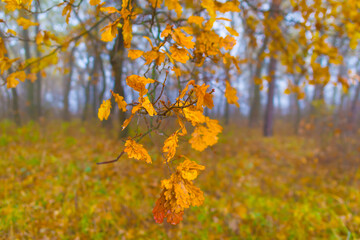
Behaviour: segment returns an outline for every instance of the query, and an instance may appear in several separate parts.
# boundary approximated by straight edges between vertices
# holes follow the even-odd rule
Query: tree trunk
[[[26,105],[27,113],[30,117],[30,119],[35,120],[36,115],[34,101],[34,83],[30,81],[32,80],[27,79],[26,82],[26,87],[27,91],[26,98]],[[25,58],[26,60],[31,58],[30,48],[29,41],[29,31],[27,30],[23,30],[23,37],[25,40],[23,41],[25,53]],[[26,71],[27,75],[29,72],[27,69]]]
[[[274,57],[271,57],[270,60],[268,73],[270,77],[269,90],[268,88],[267,102],[265,111],[264,126],[263,133],[265,137],[268,137],[273,135],[274,115],[274,98],[276,83],[276,78],[275,76],[277,61]],[[275,18],[278,14],[281,1],[282,0],[273,0],[272,3],[271,10],[272,8],[271,16]],[[275,54],[277,53],[273,53],[271,54]]]
[[[0,118],[6,118],[6,114],[7,110],[6,110],[8,103],[6,100],[2,90],[0,90],[0,102],[3,104],[0,104],[1,110]]]
[[[37,118],[41,117],[42,115],[42,76],[40,72],[37,73],[37,78],[35,84],[35,110],[36,108],[35,114]],[[36,48],[36,57],[39,58],[41,57],[41,54],[37,47]],[[39,25],[35,27],[35,36],[39,31]],[[35,22],[38,23],[38,14],[34,14],[35,18]],[[36,12],[39,11],[38,1],[36,1]]]
[[[313,100],[323,100],[324,98],[324,85],[322,84],[319,84],[315,85],[315,88]]]
[[[224,114],[225,120],[225,125],[229,125],[230,111],[229,103],[226,101],[225,102],[225,110]]]
[[[88,117],[89,106],[90,90],[90,85],[91,81],[89,79],[87,83],[86,82],[85,93],[85,101],[84,108],[83,112],[82,121],[86,121]]]
[[[353,130],[357,115],[357,104],[360,94],[360,83],[358,83],[356,87],[355,94],[353,100],[351,104],[350,112],[348,121],[350,125],[350,128]]]
[[[85,99],[83,111],[82,116],[82,120],[83,122],[87,120],[88,118],[89,107],[90,101],[90,86],[91,82],[89,79],[85,79],[85,74],[84,74],[80,72],[81,70],[77,70],[79,71],[81,75],[81,85],[82,85],[84,89]],[[85,72],[90,72],[90,64],[89,57],[90,59],[89,52],[87,58],[86,68]]]
[[[295,97],[295,113],[294,130],[295,134],[298,134],[299,133],[299,129],[301,118],[301,111],[300,104],[297,94],[293,97]]]
[[[119,33],[115,43],[113,49],[110,54],[110,61],[114,75],[114,92],[117,93],[125,98],[125,94],[123,85],[122,84],[123,63],[124,59],[124,41],[123,36],[121,31],[119,31]],[[126,119],[126,115],[123,111],[119,111],[118,119],[121,126]],[[121,138],[127,136],[128,127],[124,129],[125,130],[120,129],[119,137]],[[112,106],[116,105],[115,104],[113,97],[112,100]],[[117,108],[113,107],[112,112]]]
[[[249,127],[254,127],[258,126],[260,121],[259,122],[261,111],[261,100],[260,85],[256,84],[254,84],[254,88],[253,97],[251,104],[250,112],[249,117]],[[268,37],[265,37],[264,41],[262,45],[257,54],[257,62],[254,76],[254,80],[257,79],[261,78],[261,73],[262,65],[263,61],[261,56],[265,50],[268,42]],[[255,83],[255,81],[252,82]]]
[[[275,77],[276,66],[277,62],[275,58],[270,58],[269,68],[270,82],[267,97],[267,102],[265,111],[264,126],[264,136],[268,137],[273,135],[274,114],[274,105],[275,83],[276,78]]]
[[[7,91],[7,89],[5,90],[6,98],[6,103],[7,101],[6,110],[6,118],[12,118],[12,110],[11,112],[12,106],[12,102],[10,91]]]
[[[97,85],[95,81],[92,81],[91,88],[92,86],[92,105],[91,103],[92,109],[92,114],[95,119],[97,116],[98,107],[99,107],[97,102],[98,98],[97,89]]]
[[[21,125],[21,121],[19,109],[18,98],[17,89],[15,88],[13,88],[11,89],[12,93],[12,107],[14,120],[17,126],[19,126]]]
[[[68,63],[69,73],[65,76],[64,85],[64,92],[63,101],[64,107],[63,114],[63,118],[65,121],[69,121],[70,120],[69,103],[69,96],[71,88],[71,84],[73,72],[74,56],[73,57],[75,50],[76,47],[74,46],[71,51],[69,56]]]
[[[102,88],[99,95],[99,103],[101,104],[102,101],[104,97],[105,92],[107,87],[106,80],[106,75],[103,61],[101,57],[102,56],[99,56],[100,72],[101,70],[102,78]]]
[[[260,89],[260,85],[256,84],[254,86],[253,98],[251,104],[249,119],[249,127],[253,128],[259,125],[259,121],[261,110],[261,100]]]
[[[299,133],[299,129],[301,118],[301,109],[300,105],[299,94],[294,94],[293,96],[295,108],[295,112],[294,127],[294,133],[297,134]],[[299,87],[301,76],[298,77],[296,77],[295,82],[295,86]]]
[[[95,48],[95,55],[92,73],[91,85],[92,93],[92,113],[94,118],[98,117],[97,116],[98,104],[98,98],[97,87],[99,80],[99,54]]]

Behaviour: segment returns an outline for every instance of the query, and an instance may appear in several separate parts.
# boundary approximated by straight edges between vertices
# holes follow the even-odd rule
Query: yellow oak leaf
[[[14,36],[17,36],[17,34],[14,30],[10,29],[9,30],[8,28],[7,33],[12,35]]]
[[[143,146],[142,144],[139,144],[134,141],[135,140],[129,139],[128,139],[125,144],[125,147],[124,152],[126,152],[127,153],[129,158],[134,158],[138,160],[142,160],[147,162],[145,163],[152,163],[152,161],[150,156],[147,151]]]
[[[196,33],[196,29],[193,28],[195,27],[189,26],[183,26],[179,28],[184,31],[186,33],[190,35],[194,35]]]
[[[122,3],[122,8],[126,10],[128,9],[126,9],[129,4],[130,6],[129,5],[130,9],[132,7],[130,3],[131,3],[131,0],[123,0]]]
[[[134,115],[135,114],[131,114],[131,116],[123,122],[122,126],[122,130],[123,130],[128,126],[132,119]]]
[[[142,56],[144,52],[140,50],[129,50],[128,53],[128,57],[132,59],[133,60],[138,58]]]
[[[132,114],[135,114],[138,110],[139,112],[139,108],[140,110],[142,106],[141,103],[137,105],[135,105],[132,109]]]
[[[66,23],[69,24],[69,19],[71,15],[72,9],[72,5],[74,2],[74,0],[70,0],[69,2],[64,8],[62,12],[62,16],[65,16],[66,14]]]
[[[202,0],[201,2],[201,6],[207,10],[209,14],[210,18],[209,22],[208,23],[208,27],[210,30],[216,18],[216,13],[215,4],[214,0]]]
[[[163,152],[166,153],[167,153],[165,158],[165,162],[169,162],[174,156],[176,152],[176,148],[178,147],[178,132],[175,132],[169,137],[165,140],[163,148]]]
[[[167,218],[167,222],[174,225],[178,224],[183,220],[182,215],[183,217],[184,212],[182,212],[176,213],[171,211],[171,207],[168,203],[168,200],[165,199],[164,191],[163,191],[160,196],[158,200],[157,199],[156,204],[152,212],[154,217],[155,222],[159,224],[163,223],[164,219]]]
[[[127,110],[126,108],[127,104],[125,100],[124,101],[124,97],[119,95],[120,94],[114,93],[112,90],[111,93],[112,95],[115,99],[115,101],[118,105],[119,110],[123,110],[121,111],[126,112]]]
[[[101,12],[105,12],[109,14],[117,12],[118,13],[120,13],[120,11],[119,11],[114,7],[101,7],[100,10]],[[100,1],[99,2],[100,4]]]
[[[26,78],[26,73],[23,71],[18,71],[13,73],[12,73],[8,76],[6,82],[7,80],[7,88],[15,88],[19,83],[18,79],[19,80],[23,82]]]
[[[211,133],[211,134],[216,135],[222,132],[223,128],[222,127],[219,123],[219,121],[215,119],[211,119],[208,117],[206,117],[206,124],[208,128]]]
[[[112,23],[110,22],[109,24],[100,30],[101,32],[102,30],[101,39],[101,40],[105,42],[109,42],[113,40],[116,36],[118,33],[118,31],[117,24]]]
[[[146,63],[145,61],[145,65],[147,65],[151,63],[159,57],[159,52],[155,50],[151,50],[151,51],[146,52],[143,54],[143,58],[144,56]]]
[[[230,34],[234,36],[239,36],[239,33],[237,31],[230,27],[225,27]]]
[[[172,69],[173,72],[174,70],[175,75],[177,78],[181,76],[181,69],[177,67],[174,66]]]
[[[204,100],[204,105],[210,109],[212,109],[214,106],[213,99],[213,95],[209,93],[205,93]]]
[[[5,47],[4,41],[0,36],[0,58],[3,58],[7,52],[6,48]]]
[[[178,18],[180,18],[182,13],[182,9],[181,5],[180,5],[178,0],[165,0],[165,6],[170,10],[175,10],[176,13]]]
[[[240,12],[240,10],[239,6],[235,3],[231,1],[225,1],[225,3],[222,3],[220,7],[219,6],[217,10],[222,13],[231,12],[229,11],[234,12]]]
[[[176,99],[178,100],[182,99],[184,97],[188,90],[189,86],[190,85],[194,85],[195,81],[194,80],[190,80],[192,81],[189,81],[185,87],[181,92],[178,98]]]
[[[192,134],[190,135],[192,136],[189,142],[194,149],[198,151],[202,151],[206,149],[208,146],[207,142],[208,132],[206,127],[202,125],[198,125],[194,130]]]
[[[5,8],[10,11],[15,11],[17,9],[21,9],[22,7],[22,3],[21,1],[13,0],[3,0],[1,1],[6,3]]]
[[[203,23],[205,19],[203,17],[197,16],[190,16],[188,19],[188,23],[193,23],[201,27],[202,27],[202,23]]]
[[[172,26],[168,24],[167,24],[166,28],[162,31],[161,36],[162,38],[166,38],[170,33],[171,35],[172,30]]]
[[[19,83],[20,82],[13,77],[8,77],[7,80],[7,86],[8,90],[10,88],[15,88]]]
[[[226,85],[225,96],[226,98],[228,103],[231,104],[235,104],[238,108],[239,106],[238,100],[237,93],[236,89],[232,87],[228,81],[226,81]]]
[[[162,4],[163,0],[148,0],[148,2],[152,4],[150,5],[154,8],[160,8],[161,4]]]
[[[98,111],[98,117],[102,122],[104,119],[107,120],[110,114],[111,104],[110,98],[109,100],[103,100],[103,102],[99,108]]]
[[[2,57],[1,59],[0,57],[0,73],[3,74],[5,70],[6,71],[11,67],[12,63],[20,59],[21,58],[10,59],[6,57]]]
[[[188,36],[188,38],[182,31],[181,33],[181,29],[177,28],[178,29],[172,29],[174,30],[172,34],[172,36],[174,40],[178,45],[183,46],[188,49],[190,49],[194,48],[195,44],[196,43],[192,42],[193,37],[192,36]]]
[[[235,38],[230,36],[225,36],[227,37],[223,38],[221,43],[222,47],[224,47],[225,50],[230,50],[235,46],[236,42]]]
[[[204,100],[206,93],[206,91],[209,86],[210,85],[207,85],[203,84],[202,86],[196,85],[195,84],[195,89],[197,101],[197,108],[200,110],[204,109],[202,108],[204,104]]]
[[[182,48],[178,48],[174,45],[173,44],[170,48],[170,52],[172,53],[171,57],[175,60],[182,63],[186,63],[190,58],[189,59],[188,51],[186,49]]]
[[[146,36],[143,37],[148,41],[151,46],[152,50],[154,47],[150,38]]]
[[[99,5],[100,4],[100,0],[90,0],[90,5],[95,6],[95,5]]]
[[[22,17],[20,17],[17,21],[18,25],[23,27],[24,30],[28,29],[31,26],[36,26],[40,24],[31,21]]]
[[[39,31],[35,38],[35,41],[37,45],[39,45],[44,42],[44,35],[42,31]],[[51,44],[51,43],[49,39],[48,38],[46,43],[44,44],[49,45]]]
[[[122,28],[122,32],[124,40],[124,47],[126,48],[130,48],[131,46],[131,41],[133,36],[132,33],[132,25],[130,20],[128,19],[124,19],[124,24]]]
[[[145,108],[150,116],[158,115],[157,114],[157,113],[154,108],[148,97],[147,96],[142,99],[142,104],[141,106]]]
[[[197,109],[193,106],[191,107],[187,107],[183,109],[183,112],[186,119],[191,122],[193,126],[194,126],[200,123],[204,123],[205,121],[205,115],[204,117],[203,112]]]
[[[173,191],[172,189],[173,194],[175,194],[176,201],[175,212],[180,212],[184,210],[182,209],[188,208],[192,205],[197,206],[201,205],[204,199],[203,198],[203,194],[200,190],[199,188],[195,187],[193,183],[189,181],[188,182],[182,181],[180,183],[175,183],[173,186]]]
[[[158,58],[156,60],[156,65],[159,66],[165,61],[165,54],[160,52],[158,54]]]
[[[198,151],[202,151],[208,147],[208,146],[212,146],[216,144],[218,141],[218,136],[217,136],[221,131],[222,133],[222,127],[219,125],[217,120],[213,120],[207,117],[206,118],[206,127],[202,125],[198,125],[195,129],[193,133],[191,134],[192,138],[189,141],[190,145],[191,143],[192,148]]]
[[[205,169],[205,166],[200,165],[195,162],[190,160],[186,158],[186,160],[177,166],[177,172],[178,170],[181,174],[182,178],[183,178],[190,181],[196,179],[200,171],[201,171]]]
[[[131,75],[126,78],[126,82],[128,86],[139,92],[140,96],[146,95],[145,94],[149,91],[144,87],[149,83],[154,83],[155,81],[155,80],[136,75]]]
[[[177,116],[178,122],[181,128],[178,130],[178,135],[180,136],[184,136],[188,133],[187,132],[185,125],[182,120],[178,114],[176,114]]]

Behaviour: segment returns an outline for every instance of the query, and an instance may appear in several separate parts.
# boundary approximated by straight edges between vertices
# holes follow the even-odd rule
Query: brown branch
[[[161,84],[163,85],[161,90],[160,94],[153,104],[154,106],[156,104],[161,97],[163,93],[165,88],[165,84],[168,76],[169,71],[166,71],[166,74],[164,82]]]
[[[158,113],[158,116],[166,116],[167,113],[174,109],[183,109],[194,105],[198,102],[196,101],[194,102],[192,102],[187,105],[181,106],[175,106],[175,105],[177,102],[172,105],[173,106],[167,107],[165,104],[164,106],[168,109],[162,113]]]
[[[98,165],[106,164],[113,163],[119,160],[121,157],[125,152],[123,150],[118,156],[116,159],[108,161],[101,162],[95,163]]]
[[[24,8],[23,9],[27,12],[31,14],[41,14],[46,13],[56,7],[60,7],[62,5],[66,3],[69,4],[74,8],[79,8],[80,6],[83,1],[84,0],[80,0],[80,2],[76,5],[70,3],[69,1],[65,0],[63,3],[57,4],[50,7],[44,10],[38,11],[32,11],[28,9]],[[40,3],[39,6],[40,8]]]
[[[161,123],[160,121],[159,124],[155,127],[150,129],[145,133],[139,136],[138,136],[139,138],[135,141],[138,142],[142,140],[142,139],[153,131],[159,128]],[[117,157],[118,158],[108,161],[101,162],[95,163],[98,165],[113,163],[118,161],[125,152],[124,153],[124,149]]]

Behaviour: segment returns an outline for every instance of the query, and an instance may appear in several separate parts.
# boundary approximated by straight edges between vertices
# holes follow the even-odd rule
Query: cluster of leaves
[[[103,101],[98,111],[98,118],[102,121],[108,119],[112,108],[111,99],[114,98],[120,111],[130,112],[128,119],[121,124],[124,130],[135,116],[140,116],[154,118],[148,126],[148,131],[140,136],[127,137],[123,150],[116,159],[117,160],[125,153],[130,157],[148,163],[152,163],[151,158],[144,146],[138,142],[147,134],[158,128],[163,120],[175,116],[180,128],[171,134],[169,138],[165,139],[163,148],[164,158],[164,164],[172,164],[178,145],[178,138],[187,135],[186,122],[195,127],[189,142],[195,150],[201,151],[217,143],[219,133],[223,130],[217,121],[203,115],[204,108],[214,108],[213,97],[214,89],[210,90],[210,85],[204,80],[201,85],[198,80],[186,79],[187,83],[174,102],[164,95],[164,89],[172,79],[179,82],[181,77],[188,77],[181,66],[198,68],[203,66],[207,60],[217,63],[222,60],[229,68],[232,64],[239,72],[238,59],[229,54],[237,42],[231,35],[238,36],[240,35],[232,28],[223,24],[230,35],[223,37],[218,34],[214,25],[215,21],[228,22],[232,20],[216,15],[240,11],[237,1],[227,1],[223,3],[212,0],[192,3],[172,0],[139,2],[128,0],[122,1],[121,6],[109,6],[107,2],[98,0],[90,0],[89,5],[95,7],[96,11],[90,12],[97,18],[103,18],[90,28],[94,28],[106,19],[110,19],[109,23],[100,30],[102,42],[113,42],[115,38],[121,35],[124,47],[128,49],[128,57],[132,60],[143,58],[148,69],[143,73],[139,72],[126,77],[126,84],[140,95],[137,100],[128,104],[119,93],[112,91],[110,99]],[[85,31],[71,37],[70,33],[64,37],[59,37],[49,31],[40,29],[34,41],[40,51],[47,52],[44,56],[32,59],[28,59],[23,63],[13,66],[16,70],[9,74],[6,80],[8,88],[14,88],[22,81],[29,79],[36,80],[35,72],[42,72],[47,67],[57,63],[58,52],[66,52],[69,46],[81,40],[82,36],[88,34],[90,30]],[[142,49],[131,49],[133,36],[133,25],[143,25],[144,19],[150,19],[149,35],[144,37],[150,45],[150,50]],[[5,0],[6,11],[24,11],[30,16],[38,13],[32,10],[32,1]],[[69,24],[73,11],[79,9],[82,1],[75,5],[75,0],[69,0],[53,6],[47,10],[62,8],[62,14],[65,18],[65,22]],[[1,72],[9,70],[18,59],[8,59],[6,55],[7,51],[2,38],[0,38],[0,55],[2,59]],[[239,106],[236,89],[232,87],[227,78],[225,95],[229,103]],[[27,18],[21,17],[16,22],[25,30],[32,26],[39,26],[38,22],[33,22]],[[170,207],[166,204],[161,207],[176,215],[189,205],[182,205],[181,208]],[[147,78],[147,72],[152,68],[157,73],[158,77]],[[177,192],[177,198],[186,197],[186,193]],[[188,182],[186,186],[195,188],[189,179],[182,178]],[[15,31],[9,29],[8,34],[13,37],[17,35]],[[200,205],[201,201],[191,200],[191,205]],[[165,78],[161,81],[161,74],[165,70]],[[171,18],[172,11],[176,12],[176,18]],[[153,34],[154,30],[158,31],[158,37]],[[157,92],[157,86],[162,86],[161,90]],[[168,12],[158,11],[167,8]],[[187,16],[187,20],[182,20],[183,16]],[[180,221],[167,220],[173,223]],[[157,222],[163,222],[157,217]],[[175,74],[170,74],[169,69]],[[189,12],[185,13],[185,7]]]
[[[178,138],[187,134],[185,123],[190,122],[195,128],[189,143],[196,150],[201,151],[217,143],[219,133],[223,130],[217,121],[203,115],[204,107],[213,108],[213,94],[214,90],[208,91],[209,85],[205,84],[199,85],[193,80],[189,81],[174,102],[162,100],[169,72],[167,71],[163,82],[143,76],[131,75],[126,78],[126,84],[140,94],[138,100],[129,104],[125,102],[122,96],[112,92],[119,109],[126,112],[126,106],[132,106],[130,117],[122,125],[122,129],[126,128],[136,114],[146,115],[153,117],[157,116],[158,128],[162,119],[171,116],[176,116],[180,127],[165,140],[163,150],[165,157],[164,163],[168,164],[174,158],[178,144]],[[197,67],[202,66],[206,58],[210,58],[216,62],[222,58],[224,62],[232,61],[237,68],[237,59],[228,53],[234,46],[236,42],[232,36],[220,37],[212,28],[216,18],[216,12],[240,11],[233,2],[219,3],[216,6],[214,1],[206,1],[201,3],[201,7],[205,8],[211,18],[204,24],[205,18],[198,16],[190,16],[188,22],[190,26],[178,27],[167,23],[165,29],[159,34],[162,40],[155,46],[149,37],[144,36],[151,46],[151,51],[135,50],[129,50],[128,57],[133,60],[142,57],[145,61],[145,65],[149,65],[147,72],[152,63],[154,67],[171,67],[177,79],[182,75],[178,64],[186,64],[191,58]],[[177,167],[178,171],[171,176],[171,183],[162,183],[163,188],[168,189],[163,191],[153,212],[156,222],[162,223],[165,216],[171,224],[178,224],[182,218],[183,210],[191,205],[199,206],[203,202],[197,194],[202,196],[202,192],[190,183],[192,179],[182,178],[181,168],[190,163],[185,161]],[[137,15],[141,15],[141,10],[132,7],[131,1],[123,1],[121,12],[112,7],[101,7],[100,1],[93,1],[103,12],[120,14],[118,18],[102,29],[101,39],[106,42],[111,41],[118,35],[118,25],[123,21],[122,32],[125,48],[130,48],[132,36],[131,19],[136,19]],[[127,153],[129,157],[152,163],[151,159],[145,148],[130,137],[125,144],[125,148],[120,155]],[[108,119],[112,102],[108,99],[99,107],[98,116],[100,120]],[[238,105],[236,91],[227,81],[225,95],[229,103]],[[176,1],[164,1],[169,10],[175,10],[178,18],[182,16],[182,6]],[[154,83],[162,86],[161,92],[157,92],[153,90],[153,94],[149,94],[149,90]],[[154,11],[162,5],[161,1],[151,2]],[[171,189],[178,189],[171,200]],[[238,35],[232,28],[227,27],[230,33]],[[182,204],[177,202],[190,197],[187,202]],[[185,190],[179,191],[180,184]],[[221,52],[222,47],[227,53]],[[186,37],[185,32],[191,35]]]
[[[284,1],[274,0],[272,1],[244,1],[242,8],[243,18],[248,28],[246,32],[250,53],[255,52],[254,60],[261,62],[272,58],[277,60],[284,68],[280,71],[288,77],[288,87],[285,91],[286,94],[294,93],[299,100],[305,97],[304,85],[312,85],[321,90],[330,83],[335,85],[341,84],[345,93],[352,82],[347,71],[341,70],[346,65],[351,66],[344,57],[355,56],[358,48],[359,35],[354,32],[359,26],[359,1],[343,1],[313,0],[309,1],[297,0]],[[262,89],[265,82],[271,82],[270,74],[262,76],[254,76],[254,81]],[[332,78],[331,66],[339,68],[339,78]],[[260,38],[257,34],[262,33]]]
[[[177,130],[163,141],[164,164],[171,165],[176,156],[179,138],[186,136],[190,123],[194,128],[189,142],[193,149],[201,151],[217,143],[222,128],[217,121],[204,116],[204,108],[213,108],[214,92],[206,78],[198,78],[195,69],[200,69],[208,63],[219,65],[223,63],[226,78],[221,82],[227,102],[239,106],[237,92],[231,85],[231,69],[240,74],[240,63],[248,62],[230,54],[240,33],[230,26],[225,26],[232,21],[223,15],[234,12],[244,17],[250,50],[255,49],[260,39],[266,50],[259,51],[259,61],[266,58],[278,60],[285,68],[285,73],[294,77],[285,93],[295,93],[299,99],[306,97],[302,87],[308,84],[324,87],[331,81],[330,66],[343,64],[342,51],[334,43],[345,41],[351,49],[356,49],[360,36],[356,30],[360,26],[359,3],[355,0],[347,1],[315,0],[311,1],[293,0],[284,5],[280,0],[266,1],[261,1],[255,6],[249,1],[228,1],[222,2],[214,0],[195,1],[181,0],[154,0],[142,1],[122,0],[121,6],[98,0],[92,0],[88,2],[92,9],[89,13],[96,19],[87,23],[90,27],[81,32],[76,27],[64,36],[59,36],[39,26],[39,22],[33,22],[27,17],[40,13],[44,13],[54,9],[61,9],[65,23],[69,25],[73,13],[78,11],[84,1],[66,0],[45,10],[33,11],[33,0],[2,0],[7,12],[19,12],[16,22],[24,31],[33,26],[40,27],[34,39],[23,39],[1,18],[0,23],[8,28],[5,36],[0,35],[0,70],[7,88],[15,88],[20,82],[25,80],[36,81],[36,73],[44,74],[47,67],[58,64],[58,52],[68,52],[69,46],[74,46],[93,30],[102,24],[106,19],[110,22],[100,30],[101,40],[106,43],[113,43],[115,38],[121,38],[130,60],[144,61],[145,71],[126,75],[126,85],[138,93],[138,99],[128,103],[114,88],[111,92],[111,98],[104,101],[98,110],[98,117],[101,121],[109,119],[112,106],[111,99],[114,98],[120,111],[128,113],[128,117],[122,124],[122,129],[126,128],[135,117],[150,120],[144,133],[130,137],[125,141],[124,149],[115,160],[116,161],[125,153],[132,158],[152,164],[152,160],[147,150],[139,141],[146,135],[159,128],[164,119],[176,118],[178,122]],[[13,38],[24,41],[34,42],[43,56],[27,59],[21,62],[19,58],[10,59],[5,44],[6,38]],[[180,210],[165,201],[180,201],[181,197],[178,191],[173,198],[161,195],[157,209],[161,209],[163,217],[167,216],[170,223],[179,223],[180,213],[189,205],[196,205],[203,201],[197,201],[181,206]],[[135,34],[133,29],[142,30],[149,45],[143,44],[143,48],[132,45]],[[179,87],[179,93],[175,99],[166,96],[164,89],[175,81]],[[166,185],[165,189],[172,189],[189,178],[171,177],[173,183]],[[254,82],[263,86],[263,79],[272,82],[273,68],[268,75],[262,78],[255,76]],[[349,86],[348,80],[340,76],[336,79],[346,90]],[[219,29],[226,30],[228,35],[220,34]],[[183,175],[177,170],[174,176]],[[262,33],[262,37],[256,36],[257,32]],[[161,222],[162,217],[156,217],[157,221]],[[147,76],[151,69],[152,77]],[[300,79],[305,80],[300,85]],[[172,214],[178,214],[175,218]]]
[[[157,201],[155,206],[153,210],[154,218],[157,223],[163,223],[165,217],[168,222],[175,225],[179,223],[182,219],[183,212],[185,208],[189,208],[191,206],[201,206],[204,200],[203,192],[193,184],[192,180],[194,180],[198,175],[200,170],[204,170],[205,167],[197,164],[193,161],[187,159],[179,165],[176,172],[171,175],[170,179],[163,180],[161,184],[163,189],[161,193],[160,197]]]
[[[133,107],[131,111],[131,116],[122,124],[122,129],[126,128],[136,113],[141,113],[141,109],[150,116],[165,116],[172,114],[177,117],[180,128],[169,136],[165,141],[163,148],[164,158],[164,163],[168,164],[174,158],[178,144],[178,137],[188,134],[184,122],[188,121],[195,127],[194,131],[191,135],[189,142],[195,150],[202,151],[208,147],[217,143],[218,139],[218,134],[223,130],[217,121],[203,115],[203,107],[213,107],[212,94],[207,92],[208,86],[204,84],[201,86],[195,84],[195,81],[190,81],[182,91],[174,104],[167,104],[160,100],[161,104],[165,107],[156,109],[147,96],[143,96],[149,91],[144,87],[149,83],[154,83],[156,80],[151,79],[135,75],[130,75],[126,80],[127,84],[135,90],[139,92],[139,97],[138,102],[132,103]],[[178,189],[177,193],[173,194],[173,200],[170,193],[166,196],[164,189],[153,212],[156,222],[162,223],[165,216],[171,224],[178,224],[182,218],[183,210],[191,205],[199,206],[203,203],[202,192],[190,182],[197,176],[197,169],[202,171],[203,167],[187,159],[177,167],[177,171],[171,176],[171,180],[164,180],[161,185],[170,192],[174,189]],[[133,139],[129,137],[126,141],[125,148],[118,158],[124,153],[127,153],[129,158],[133,158],[144,161],[147,163],[152,163],[151,158],[144,146],[138,143]],[[100,120],[107,119],[110,113],[111,103],[109,98],[99,107],[98,116]],[[120,110],[126,110],[127,105],[122,96],[112,92],[112,95],[115,99]],[[168,203],[173,201],[177,202],[185,198],[189,198],[188,203],[177,203],[178,205]],[[183,177],[191,173],[196,174],[190,177]],[[185,188],[185,190],[179,191],[181,188]],[[189,90],[190,85],[194,88]],[[186,172],[185,169],[191,172]],[[166,181],[172,182],[165,183]]]

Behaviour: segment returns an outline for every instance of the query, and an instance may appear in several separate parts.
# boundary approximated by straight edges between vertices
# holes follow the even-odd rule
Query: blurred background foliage
[[[360,142],[359,119],[360,77],[359,52],[360,4],[358,0],[319,0],[165,1],[133,1],[124,8],[119,1],[106,1],[106,7],[98,0],[85,1],[1,0],[0,5],[0,225],[0,239],[348,239],[360,239]],[[163,164],[162,150],[165,138],[178,129],[173,117],[157,100],[173,102],[191,79],[215,100],[212,108],[200,112],[206,116],[219,121],[224,128],[217,144],[201,152],[194,151],[188,142],[194,126],[186,124],[189,135],[181,138],[173,164]],[[176,226],[155,223],[151,212],[160,193],[160,181],[170,177],[171,171],[179,162],[179,153],[206,167],[194,182],[204,192],[205,200],[203,206],[186,208],[183,221]],[[110,119],[99,123],[98,110],[103,100],[109,99],[111,90],[120,95],[132,106],[142,97],[125,83],[127,77],[134,74],[158,80],[149,89],[148,97],[162,116],[149,117],[144,109],[134,117],[126,131],[121,131],[121,126],[131,113],[119,111],[113,98]],[[155,121],[162,124],[140,141],[152,157],[153,164],[149,165],[123,156],[117,163],[100,165],[96,164],[113,159],[123,151],[125,138],[130,135],[140,137]],[[180,33],[190,47],[185,55],[178,54],[176,61],[169,57],[169,48],[180,41],[160,36],[163,30]],[[131,20],[123,15],[133,7],[135,16],[123,35],[123,25]],[[187,96],[193,106],[198,98]]]
[[[1,134],[0,142],[0,236],[4,239],[359,239],[360,219],[359,215],[360,185],[359,157],[360,150],[359,133],[348,135],[333,130],[320,134],[305,125],[300,136],[287,133],[291,126],[284,121],[279,128],[279,133],[270,138],[263,138],[260,131],[232,125],[225,129],[217,145],[201,153],[192,151],[186,142],[180,143],[180,150],[191,159],[207,167],[195,182],[204,191],[205,199],[203,206],[187,209],[182,222],[176,226],[155,224],[151,211],[160,192],[159,188],[160,180],[170,175],[167,166],[162,164],[164,158],[159,154],[162,144],[157,135],[143,139],[153,160],[152,166],[132,159],[123,158],[115,164],[100,165],[96,163],[114,158],[123,147],[123,143],[115,134],[96,127],[99,123],[82,124],[78,121],[67,123],[59,121],[41,124],[30,122],[18,128],[11,121],[3,121],[0,125]]]

